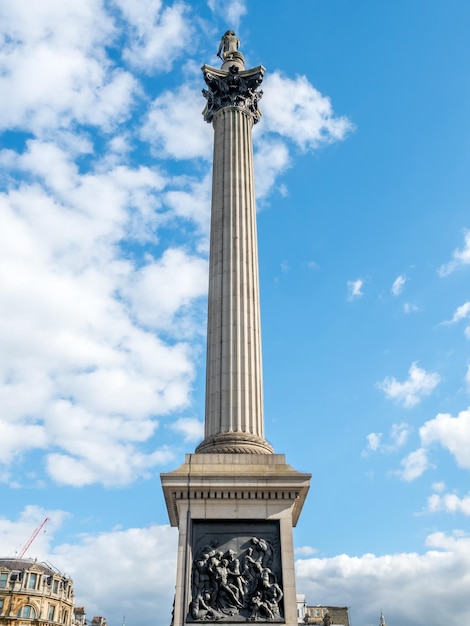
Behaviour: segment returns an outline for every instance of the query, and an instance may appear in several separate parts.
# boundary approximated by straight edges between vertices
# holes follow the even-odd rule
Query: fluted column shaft
[[[206,387],[205,438],[195,452],[229,452],[272,453],[272,449],[264,438],[263,394],[257,240],[252,139],[253,113],[245,107],[228,105],[220,107],[210,118],[214,128],[214,143],[209,281]]]
[[[252,144],[251,132],[253,123],[250,114],[235,108],[224,108],[214,116],[214,156],[209,287],[205,437],[228,432],[242,432],[264,437],[258,266]]]

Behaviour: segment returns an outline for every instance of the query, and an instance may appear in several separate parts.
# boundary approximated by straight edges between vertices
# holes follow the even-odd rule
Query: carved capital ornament
[[[253,123],[257,123],[261,117],[261,113],[258,107],[258,102],[264,93],[258,89],[262,82],[265,69],[262,65],[249,70],[240,70],[237,65],[233,64],[226,70],[213,68],[207,65],[202,66],[204,78],[208,88],[201,90],[207,101],[203,114],[205,122],[211,123],[215,114],[220,110],[227,107],[234,107],[244,110],[252,117]]]

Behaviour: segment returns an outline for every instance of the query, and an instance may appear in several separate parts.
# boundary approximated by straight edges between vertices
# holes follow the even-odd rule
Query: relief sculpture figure
[[[238,589],[239,593],[239,597],[243,596],[246,590],[246,582],[242,575],[240,571],[240,562],[238,558],[236,558],[236,554],[234,550],[229,550],[225,553],[225,557],[228,562],[229,579]]]
[[[271,565],[273,556],[273,550],[271,544],[267,540],[260,538],[252,537],[251,542],[255,547],[260,555],[257,560],[261,563],[263,567],[268,567]]]
[[[238,555],[234,549],[228,549],[224,552],[207,545],[200,550],[193,562],[192,571],[192,598],[189,609],[189,614],[193,621],[229,621],[234,615],[247,621],[283,621],[281,602],[283,598],[283,592],[271,567],[273,559],[273,546],[267,539],[254,537],[246,543],[247,547]]]
[[[261,592],[256,592],[252,598],[252,612],[250,616],[250,621],[256,621],[258,617],[264,616],[269,620],[274,620],[274,615],[269,607],[267,602],[263,600]]]
[[[227,566],[228,564],[228,560],[223,558],[215,568],[214,575],[217,587],[217,599],[216,597],[217,604],[221,609],[243,608],[243,604],[240,602],[238,590],[228,579],[229,571]]]

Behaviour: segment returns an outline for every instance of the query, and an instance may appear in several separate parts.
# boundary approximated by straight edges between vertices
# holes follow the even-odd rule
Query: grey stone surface
[[[230,105],[220,109],[213,115],[214,137],[214,152],[210,249],[206,384],[205,438],[197,452],[272,453],[272,447],[264,440],[264,429],[258,261],[252,142],[253,115],[244,108]]]

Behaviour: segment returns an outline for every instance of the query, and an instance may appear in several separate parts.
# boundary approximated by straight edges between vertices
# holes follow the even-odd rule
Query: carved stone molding
[[[194,500],[270,500],[289,501],[293,502],[299,498],[299,491],[271,490],[256,491],[252,490],[199,490],[191,488],[186,490],[173,491],[172,496],[174,500],[185,500],[189,499]]]
[[[235,432],[223,433],[206,438],[196,449],[196,453],[212,454],[213,453],[224,453],[235,454],[239,453],[246,454],[273,454],[273,447],[264,439],[254,434]]]
[[[243,110],[251,116],[253,123],[257,123],[261,117],[261,113],[258,108],[258,102],[264,93],[257,90],[263,79],[265,69],[262,65],[250,70],[240,71],[238,65],[231,65],[228,70],[221,70],[204,65],[202,70],[208,89],[203,89],[202,92],[207,101],[203,114],[205,122],[211,123],[215,114],[220,110],[227,107],[235,107]]]

